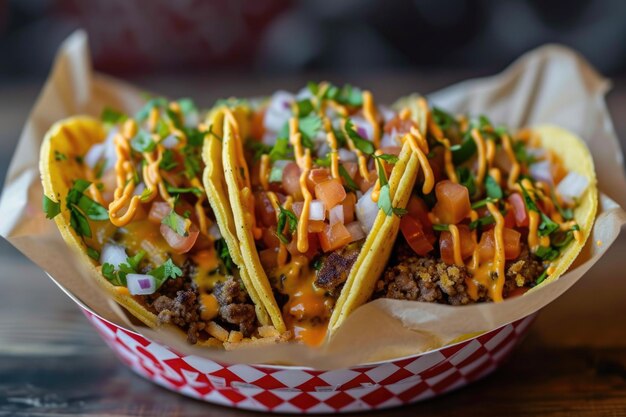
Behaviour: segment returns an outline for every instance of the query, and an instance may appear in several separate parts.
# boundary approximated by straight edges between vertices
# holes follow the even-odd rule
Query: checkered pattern
[[[325,413],[348,412],[387,408],[419,401],[453,390],[489,374],[504,360],[526,332],[534,317],[530,316],[475,338],[435,351],[403,359],[345,369],[326,371],[311,370],[289,367],[269,367],[246,365],[227,365],[196,356],[182,356],[163,346],[149,341],[142,336],[113,324],[88,311],[83,311],[106,342],[128,366],[147,379],[176,392],[209,402],[239,408],[261,411],[311,413]]]

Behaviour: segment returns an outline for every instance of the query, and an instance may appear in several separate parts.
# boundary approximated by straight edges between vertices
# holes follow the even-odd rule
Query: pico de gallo
[[[582,242],[584,238],[573,214],[579,200],[589,186],[590,179],[576,172],[567,172],[558,154],[541,146],[540,138],[529,128],[513,133],[505,127],[496,125],[485,116],[471,118],[465,115],[454,116],[437,107],[430,108],[423,98],[417,102],[427,123],[428,158],[436,183],[432,192],[423,192],[418,181],[401,221],[400,233],[391,260],[376,286],[373,298],[392,298],[459,305],[485,301],[499,302],[508,297],[519,295],[542,282],[554,272],[552,264],[572,241]],[[402,120],[397,116],[385,124],[384,132],[392,132],[397,143],[402,135],[416,126],[413,120]]]

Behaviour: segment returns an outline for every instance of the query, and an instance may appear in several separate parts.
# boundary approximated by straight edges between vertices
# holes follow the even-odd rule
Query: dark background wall
[[[117,75],[133,78],[156,73],[183,73],[208,74],[221,72],[277,75],[303,71],[333,71],[349,74],[394,70],[460,70],[478,73],[498,70],[524,51],[546,42],[559,42],[576,48],[609,77],[626,73],[626,2],[619,0],[581,0],[559,1],[525,0],[412,0],[310,0],[302,1],[276,0],[231,0],[0,0],[0,83],[21,79],[42,79],[45,75],[58,44],[75,28],[83,27],[88,30],[97,69]]]

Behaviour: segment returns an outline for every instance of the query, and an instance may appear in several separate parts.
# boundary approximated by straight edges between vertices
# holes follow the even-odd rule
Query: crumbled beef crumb
[[[386,269],[381,279],[377,282],[373,298],[388,298],[460,305],[489,300],[487,289],[479,285],[478,292],[478,299],[474,300],[468,295],[465,279],[471,276],[469,271],[464,267],[446,264],[442,260],[429,257],[421,257],[412,252],[406,243],[401,242],[394,247],[394,257]],[[506,298],[510,292],[519,287],[531,287],[544,270],[541,260],[531,254],[527,246],[523,244],[519,258],[507,262],[503,295]]]
[[[231,276],[225,282],[216,284],[213,293],[217,299],[220,306],[219,313],[220,318],[228,323],[239,326],[239,330],[246,336],[250,336],[255,331],[257,327],[255,307],[251,302],[241,283]]]
[[[415,256],[404,260],[386,270],[382,278],[377,283],[374,298],[388,298],[419,301],[444,303],[454,305],[461,305],[473,302],[468,294],[465,279],[470,276],[466,268],[446,264],[442,261],[431,258],[422,258]]]
[[[316,278],[315,285],[332,293],[337,291],[346,281],[351,269],[359,255],[359,248],[353,245],[331,252],[324,260]]]
[[[206,324],[200,317],[198,309],[197,292],[193,289],[178,291],[175,298],[170,298],[164,295],[157,298],[152,305],[157,312],[159,324],[167,323],[176,325],[182,328],[187,328],[187,339],[189,343],[193,344],[197,343],[199,332],[205,328]]]

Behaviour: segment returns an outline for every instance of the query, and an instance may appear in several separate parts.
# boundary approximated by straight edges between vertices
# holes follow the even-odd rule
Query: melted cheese
[[[503,290],[505,279],[505,253],[503,233],[504,231],[504,219],[500,212],[493,203],[487,203],[487,207],[490,213],[495,218],[494,239],[494,246],[493,273],[498,274],[492,285],[487,287],[494,302],[499,302],[503,300],[502,290]]]
[[[515,189],[517,184],[517,180],[520,172],[520,166],[517,160],[513,151],[510,139],[508,135],[502,135],[502,144],[508,158],[511,164],[511,168],[509,174],[507,185],[509,189]]]
[[[327,133],[327,142],[330,148],[331,164],[331,175],[333,178],[340,179],[339,168],[339,160],[337,140],[335,135],[330,121],[328,118],[324,117],[323,120],[325,129]]]
[[[485,176],[486,168],[486,157],[485,142],[480,133],[478,129],[472,129],[471,135],[475,143],[477,148],[478,158],[477,162],[478,166],[476,178],[476,184],[483,184]]]
[[[463,260],[461,254],[461,245],[459,233],[457,226],[452,224],[447,227],[449,227],[449,231],[452,237],[453,248],[454,262],[458,266],[464,266]]]
[[[380,144],[380,127],[377,121],[377,113],[373,97],[371,92],[366,90],[362,92],[363,104],[363,112],[365,119],[369,122],[372,127],[373,131],[373,142],[375,148],[379,148]]]
[[[260,161],[259,176],[259,180],[264,191],[267,191],[269,188],[269,173],[270,159],[269,154],[262,154]]]
[[[282,285],[281,292],[290,297],[283,308],[283,314],[287,328],[293,332],[295,339],[310,345],[318,345],[325,338],[328,318],[332,307],[332,300],[325,296],[325,290],[315,287],[314,283],[316,277],[315,270],[311,269],[307,258],[303,256],[294,256],[291,262],[273,271],[272,275],[281,281]]]

